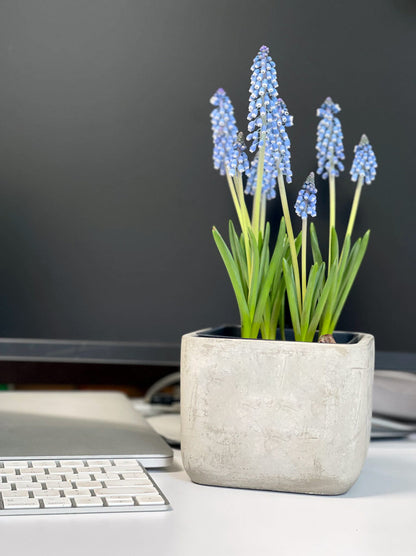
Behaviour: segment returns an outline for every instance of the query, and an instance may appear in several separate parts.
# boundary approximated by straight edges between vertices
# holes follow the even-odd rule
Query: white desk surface
[[[151,472],[172,504],[173,510],[168,512],[138,513],[0,517],[0,553],[5,556],[229,556],[237,555],[320,556],[399,556],[416,555],[416,439],[372,442],[366,464],[358,481],[346,495],[329,497],[209,487],[193,484],[182,469],[179,451],[175,455],[175,465],[169,470]]]

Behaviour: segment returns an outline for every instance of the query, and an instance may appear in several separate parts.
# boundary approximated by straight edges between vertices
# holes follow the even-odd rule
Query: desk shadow
[[[359,498],[377,496],[381,496],[403,492],[416,492],[416,458],[413,458],[413,462],[409,457],[406,461],[400,460],[394,456],[384,455],[378,454],[377,457],[369,457],[366,462],[360,476],[357,481],[348,492],[340,496],[340,498]]]

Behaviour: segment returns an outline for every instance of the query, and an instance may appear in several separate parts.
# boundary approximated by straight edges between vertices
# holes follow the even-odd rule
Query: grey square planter
[[[203,330],[183,336],[181,354],[181,442],[184,467],[194,482],[211,485],[331,495],[345,493],[358,478],[366,457],[371,429],[371,400],[374,369],[374,337],[368,334],[339,333],[337,338],[349,343],[323,344],[288,341],[252,340],[237,338],[232,327],[214,330]]]

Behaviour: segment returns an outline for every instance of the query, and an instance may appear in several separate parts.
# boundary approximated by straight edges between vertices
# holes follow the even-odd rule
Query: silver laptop
[[[88,391],[74,392],[49,392],[8,391],[0,393],[0,459],[5,460],[30,459],[99,458],[136,458],[147,468],[168,466],[172,462],[173,452],[169,446],[147,423],[141,415],[134,410],[130,401],[124,394],[113,392],[92,392]]]

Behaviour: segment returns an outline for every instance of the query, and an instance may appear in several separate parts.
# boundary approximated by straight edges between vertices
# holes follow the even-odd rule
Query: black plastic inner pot
[[[237,338],[241,339],[241,327],[236,325],[223,325],[204,330],[204,332],[198,333],[198,336],[205,337],[228,338]],[[333,335],[337,344],[350,344],[357,343],[360,335],[356,333],[346,332],[334,332]],[[294,341],[294,334],[292,329],[285,329],[286,341]],[[281,340],[279,330],[277,340],[277,341]],[[315,343],[318,338],[317,334],[314,339]],[[268,340],[272,342],[276,340]]]

